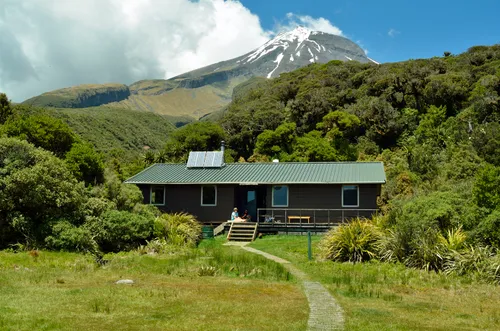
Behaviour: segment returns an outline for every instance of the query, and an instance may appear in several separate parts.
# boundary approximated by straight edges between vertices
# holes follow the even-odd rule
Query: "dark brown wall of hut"
[[[212,222],[217,223],[223,222],[228,220],[234,206],[234,185],[217,185],[217,206],[201,206],[201,185],[166,185],[166,206],[157,206],[166,212],[186,212],[196,216],[199,221],[206,223]]]
[[[288,208],[330,209],[343,209],[342,204],[342,185],[316,185],[312,184],[296,185],[290,184],[289,186],[289,203]],[[378,185],[374,184],[361,184],[359,187],[359,207],[356,209],[376,209],[377,205]],[[272,185],[269,184],[267,194],[267,206],[272,208]],[[352,208],[343,208],[346,209],[354,209]]]
[[[149,204],[150,202],[150,185],[137,185],[141,191],[143,195],[144,200],[143,200],[145,204]]]

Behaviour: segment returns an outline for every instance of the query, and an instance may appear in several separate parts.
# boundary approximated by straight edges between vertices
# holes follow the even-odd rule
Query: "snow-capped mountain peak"
[[[264,65],[267,71],[258,73],[268,78],[277,77],[280,73],[290,71],[314,62],[324,63],[333,60],[368,62],[370,61],[360,47],[346,38],[317,31],[313,31],[304,27],[300,26],[293,30],[280,33],[260,47],[249,53],[237,59],[238,66],[253,66],[257,64]]]
[[[312,32],[312,30],[310,30],[304,27],[300,26],[299,26],[293,30],[285,32],[280,33],[273,39],[270,41],[282,40],[286,40],[291,42],[298,38],[298,40],[299,44],[300,43],[308,38]]]
[[[239,57],[220,62],[171,78],[170,81],[175,82],[177,87],[188,88],[194,88],[217,82],[230,80],[236,77],[240,80],[256,76],[271,78],[277,77],[282,73],[288,72],[315,63],[325,63],[333,60],[366,62],[375,62],[367,57],[363,49],[347,38],[319,31],[314,31],[300,26],[290,31],[279,33],[275,37],[256,49]]]

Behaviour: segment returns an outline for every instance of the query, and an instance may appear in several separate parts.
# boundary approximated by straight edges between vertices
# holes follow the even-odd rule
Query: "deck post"
[[[312,247],[311,232],[309,231],[307,232],[308,238],[308,259],[311,260],[312,260]]]

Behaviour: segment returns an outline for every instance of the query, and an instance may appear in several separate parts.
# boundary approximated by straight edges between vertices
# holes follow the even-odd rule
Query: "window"
[[[216,206],[217,202],[217,189],[215,185],[211,185],[209,186],[202,186],[201,189],[201,205],[204,206]]]
[[[275,207],[288,207],[288,187],[286,186],[273,186],[272,191],[272,206]]]
[[[165,205],[165,187],[163,186],[151,186],[150,199],[150,204],[157,205]]]
[[[357,185],[343,185],[342,188],[342,207],[358,207],[359,205],[359,190]]]

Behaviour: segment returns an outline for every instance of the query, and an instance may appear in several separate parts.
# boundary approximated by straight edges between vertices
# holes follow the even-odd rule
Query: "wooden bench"
[[[310,216],[288,216],[288,223],[290,223],[295,220],[296,220],[300,223],[303,220],[307,220],[307,223],[310,223]]]

